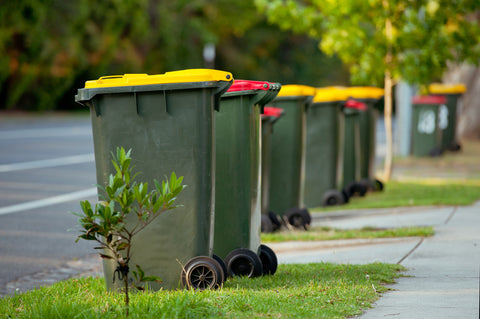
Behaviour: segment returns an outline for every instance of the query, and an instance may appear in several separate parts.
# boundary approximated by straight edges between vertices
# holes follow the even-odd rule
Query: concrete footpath
[[[396,284],[389,286],[393,290],[386,293],[374,304],[374,308],[368,310],[360,317],[369,318],[479,318],[480,226],[480,201],[471,206],[463,207],[422,207],[352,211],[339,211],[331,213],[321,213],[313,214],[313,225],[323,225],[338,228],[361,228],[367,226],[383,227],[420,226],[433,226],[436,234],[430,238],[409,238],[362,240],[345,240],[329,242],[290,243],[268,244],[278,253],[279,263],[290,263],[327,262],[361,264],[376,262],[399,263],[408,269],[404,277],[398,279]]]

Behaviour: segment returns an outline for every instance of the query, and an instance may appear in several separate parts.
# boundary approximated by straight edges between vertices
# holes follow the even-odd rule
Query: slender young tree
[[[177,196],[185,187],[182,183],[183,177],[177,178],[174,172],[169,179],[160,183],[155,181],[155,190],[148,192],[148,183],[138,183],[134,181],[135,177],[132,172],[130,151],[126,152],[124,148],[118,148],[113,157],[112,163],[116,171],[115,175],[110,175],[108,185],[98,187],[105,197],[103,202],[98,203],[93,207],[89,201],[81,201],[82,213],[72,213],[79,217],[79,224],[81,233],[76,240],[82,239],[97,242],[100,256],[105,259],[113,260],[117,265],[115,273],[123,283],[123,292],[125,296],[125,308],[126,316],[129,317],[130,259],[132,251],[132,245],[134,237],[165,211],[176,208],[175,201]],[[140,265],[136,265],[137,270],[132,272],[137,283],[136,288],[142,290],[143,286],[139,286],[139,282],[162,281],[156,276],[146,276]],[[131,219],[128,223],[127,218]]]

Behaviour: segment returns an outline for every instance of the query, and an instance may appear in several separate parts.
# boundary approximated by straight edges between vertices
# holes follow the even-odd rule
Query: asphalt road
[[[72,211],[80,211],[79,201],[86,199],[96,202],[96,183],[92,133],[88,114],[76,115],[55,115],[41,116],[19,115],[6,115],[0,113],[0,294],[7,283],[22,277],[60,266],[66,262],[92,253],[93,243],[82,241],[74,243],[79,231],[70,231],[76,227],[77,218],[68,212]]]

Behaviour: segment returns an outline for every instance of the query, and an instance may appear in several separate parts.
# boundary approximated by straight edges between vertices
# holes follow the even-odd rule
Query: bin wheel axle
[[[220,264],[213,258],[205,256],[198,256],[190,260],[184,267],[182,272],[181,282],[184,288],[202,290],[211,289],[215,289],[221,286],[224,281],[224,275]]]

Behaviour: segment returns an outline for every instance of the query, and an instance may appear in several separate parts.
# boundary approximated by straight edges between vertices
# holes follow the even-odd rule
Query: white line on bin
[[[61,195],[33,201],[20,204],[3,207],[0,208],[0,215],[4,215],[18,212],[23,211],[45,207],[75,200],[84,199],[93,196],[97,194],[97,188],[91,188],[83,190],[69,193]]]
[[[61,166],[77,164],[85,163],[90,162],[94,162],[94,153],[78,155],[57,158],[51,159],[34,161],[17,163],[0,165],[0,173],[7,172],[17,171],[22,170],[45,168]]]

